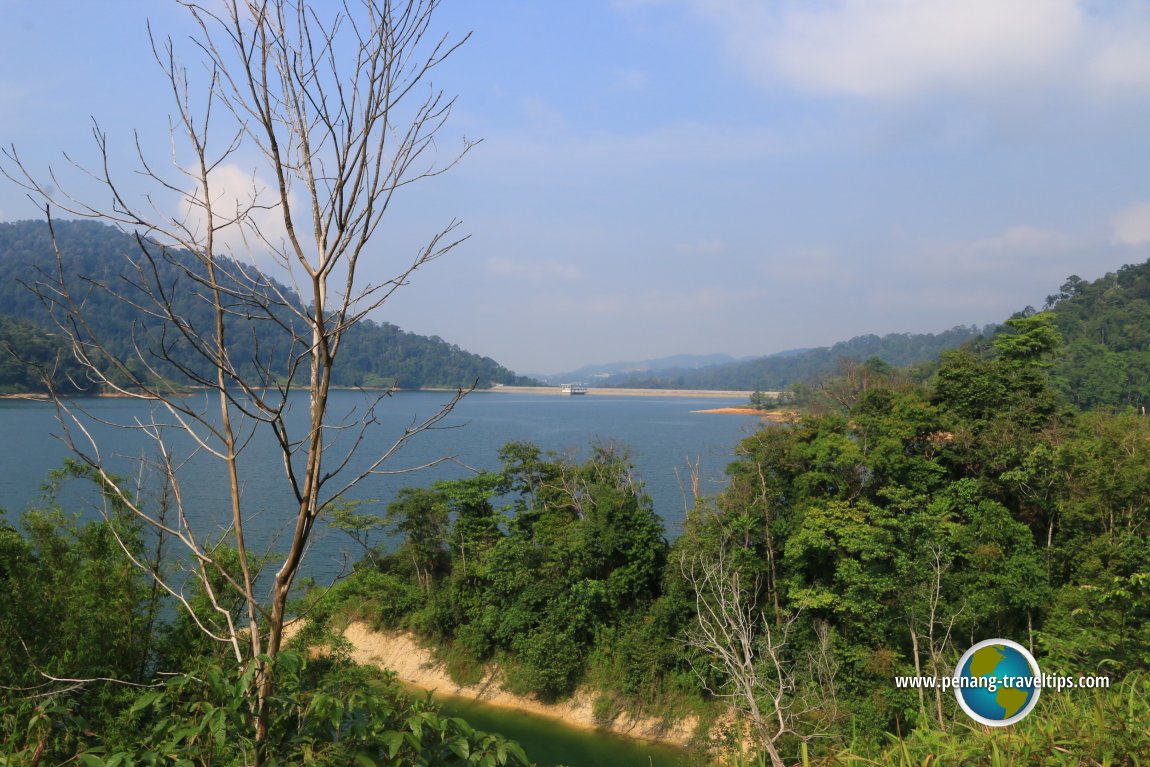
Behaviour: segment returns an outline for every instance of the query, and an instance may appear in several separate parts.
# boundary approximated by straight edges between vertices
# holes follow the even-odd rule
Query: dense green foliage
[[[363,614],[378,624],[413,629],[445,646],[462,672],[498,658],[512,689],[550,699],[569,694],[583,678],[592,652],[619,657],[653,650],[641,636],[651,632],[662,645],[674,638],[674,625],[665,634],[647,625],[648,613],[660,594],[668,549],[662,526],[625,455],[600,445],[584,463],[545,453],[528,443],[512,443],[503,448],[504,471],[405,491],[389,506],[387,521],[404,542],[396,551],[370,557],[371,564],[338,589]],[[363,526],[345,517],[340,524],[352,529]],[[632,692],[638,692],[643,680],[635,678]]]
[[[0,691],[0,765],[7,767],[76,763],[90,767],[179,764],[193,766],[249,764],[255,747],[250,726],[254,667],[237,669],[192,623],[186,612],[177,612],[143,569],[127,559],[127,552],[145,569],[163,568],[160,550],[109,496],[106,519],[82,524],[55,505],[56,490],[66,478],[92,479],[90,472],[71,464],[52,479],[43,508],[28,510],[19,528],[0,519]],[[316,658],[285,650],[274,659],[277,685],[266,752],[274,764],[290,765],[526,765],[526,757],[515,743],[474,730],[461,720],[440,715],[430,700],[410,697],[384,672],[354,665],[339,651]],[[190,599],[203,623],[214,614],[211,606],[194,593]],[[227,552],[214,549],[212,557],[226,558]]]
[[[1135,413],[1059,411],[1047,374],[1062,342],[1051,313],[1012,318],[984,357],[963,350],[945,354],[932,385],[916,386],[894,371],[835,382],[839,394],[824,411],[787,428],[766,428],[742,443],[729,488],[706,513],[696,513],[682,540],[691,552],[724,550],[762,587],[754,596],[755,609],[777,624],[793,619],[785,660],[797,668],[782,705],[791,720],[791,754],[805,738],[810,749],[830,755],[852,741],[855,754],[880,754],[883,736],[915,733],[891,754],[918,754],[901,763],[919,763],[930,753],[943,764],[987,756],[988,746],[1014,750],[1015,763],[1042,764],[1060,748],[1059,763],[1084,764],[1106,752],[1116,764],[1150,757],[1146,728],[1125,717],[1144,717],[1145,672],[1149,669],[1150,549],[1144,519],[1150,503],[1150,421]],[[1130,677],[1122,692],[1049,692],[1014,736],[986,738],[958,712],[952,696],[895,689],[894,676],[949,675],[964,648],[990,637],[1008,637],[1033,648],[1046,673],[1109,674],[1115,683]],[[1121,718],[1079,740],[1067,738],[1095,709],[1121,711]]]
[[[42,392],[45,388],[45,381],[50,381],[52,389],[62,394],[76,394],[89,389],[82,367],[77,363],[64,343],[38,326],[14,317],[0,315],[0,394],[20,394]]]
[[[842,359],[860,360],[878,357],[890,366],[902,366],[934,361],[943,350],[956,348],[982,334],[990,332],[993,328],[959,327],[936,334],[913,334],[863,335],[831,346],[787,352],[749,360],[700,368],[664,371],[655,374],[643,373],[621,374],[603,380],[596,385],[619,387],[781,391],[801,382],[818,383],[835,375]]]
[[[159,373],[180,384],[211,374],[197,350],[195,337],[209,338],[214,319],[207,304],[198,298],[199,288],[187,275],[201,272],[188,253],[160,248],[156,244],[95,222],[57,221],[54,226],[62,260],[63,283],[84,306],[85,331],[117,358],[130,360],[137,345]],[[332,381],[337,386],[390,387],[409,388],[531,383],[484,357],[476,356],[440,339],[407,333],[392,325],[365,319],[348,330],[340,364]],[[59,285],[60,274],[46,222],[0,223],[0,306],[5,317],[17,318],[42,329],[38,332],[7,319],[0,328],[0,391],[44,389],[26,366],[13,365],[2,346],[10,346],[17,357],[47,366],[57,358],[61,346],[42,335],[56,331],[52,317],[63,317],[27,287]],[[228,329],[230,356],[245,374],[256,380],[260,370],[268,369],[274,378],[285,377],[299,348],[291,340],[292,317],[285,307],[274,305],[282,299],[299,306],[295,292],[250,267],[224,260],[222,267],[239,295],[247,293],[268,298],[266,307],[235,297]],[[162,289],[189,332],[186,337],[171,324],[158,322],[132,304],[147,305],[146,290]],[[63,382],[74,362],[55,376]],[[143,373],[140,360],[133,361],[133,372]]]
[[[1065,347],[1054,363],[1052,373],[1055,387],[1066,399],[1082,408],[1101,406],[1147,406],[1150,402],[1150,262],[1126,266],[1091,282],[1072,275],[1057,293],[1047,298],[1048,308],[1052,308],[1057,328],[1065,340]]]
[[[550,699],[580,684],[597,685],[607,718],[621,706],[728,696],[751,723],[752,704],[740,696],[737,676],[700,637],[697,611],[731,598],[750,621],[756,655],[754,706],[766,712],[760,736],[780,753],[845,763],[864,758],[884,763],[966,762],[996,749],[1010,764],[1090,764],[1100,753],[1124,765],[1150,758],[1145,695],[1150,661],[1150,545],[1144,516],[1150,505],[1150,420],[1134,412],[1083,412],[1059,406],[1049,373],[1063,346],[1055,316],[1049,313],[1015,316],[983,351],[969,349],[944,353],[935,377],[926,383],[874,360],[827,384],[819,408],[792,425],[765,427],[741,443],[728,490],[697,505],[675,545],[667,548],[624,461],[600,450],[582,465],[519,444],[505,447],[503,473],[404,493],[389,511],[389,523],[403,542],[343,586],[359,614],[387,626],[410,628],[438,642],[458,668],[495,658],[513,687]],[[1047,692],[1030,718],[1004,734],[972,728],[950,695],[895,687],[895,676],[949,676],[964,649],[991,636],[1011,638],[1032,647],[1047,674],[1108,674],[1115,690]]]

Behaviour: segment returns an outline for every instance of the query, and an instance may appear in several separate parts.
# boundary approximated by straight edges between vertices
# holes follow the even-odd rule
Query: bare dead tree
[[[714,695],[729,698],[747,719],[757,745],[765,750],[774,767],[782,767],[785,763],[779,751],[779,740],[789,734],[795,734],[802,704],[794,696],[796,684],[793,666],[785,656],[789,633],[799,615],[792,614],[779,623],[767,618],[758,605],[761,585],[757,580],[748,584],[720,546],[717,553],[706,557],[684,558],[680,563],[682,574],[691,585],[696,596],[696,623],[687,636],[687,644],[704,652],[710,663],[709,673],[697,668],[696,673],[706,687],[716,675],[723,683],[719,689],[706,688]]]
[[[680,469],[676,467],[675,472],[683,502],[684,517],[688,516],[698,504],[701,497],[700,484],[701,471],[700,466],[701,460],[697,456],[693,463],[689,455],[685,459],[687,470],[687,483],[684,483],[684,478],[680,473]]]
[[[922,658],[923,652],[922,643],[925,639],[925,653],[930,669],[930,675],[939,680],[949,672],[950,665],[944,662],[953,649],[951,638],[955,624],[966,608],[965,604],[952,612],[946,612],[943,578],[953,565],[952,559],[945,554],[940,544],[932,544],[927,547],[930,556],[929,570],[922,574],[928,579],[918,584],[910,600],[912,606],[909,616],[909,627],[916,676],[922,677],[924,673]],[[934,712],[940,729],[945,730],[947,726],[942,700],[941,683],[934,691]],[[928,717],[925,691],[920,688],[918,693],[920,714],[924,720]],[[918,603],[925,601],[925,636],[922,635]]]
[[[108,457],[80,406],[56,397],[66,441],[131,512],[186,549],[214,615],[196,614],[178,584],[158,582],[184,605],[206,635],[229,647],[238,664],[257,667],[252,709],[257,744],[265,742],[273,680],[266,660],[281,650],[287,600],[318,517],[364,478],[392,472],[386,463],[411,437],[437,424],[465,392],[461,390],[434,416],[410,426],[362,469],[350,471],[350,462],[377,416],[373,404],[352,421],[332,423],[328,412],[333,373],[348,331],[381,305],[421,267],[453,249],[462,239],[453,220],[410,256],[393,256],[390,279],[365,281],[361,260],[378,256],[374,239],[398,191],[448,170],[473,144],[467,140],[445,156],[435,144],[454,103],[430,85],[430,73],[465,41],[432,35],[431,20],[440,0],[351,0],[313,5],[304,0],[178,0],[194,21],[194,67],[185,66],[174,41],[149,32],[153,52],[172,93],[171,166],[155,164],[137,135],[134,177],[146,179],[152,191],[137,197],[124,182],[105,132],[93,125],[98,160],[91,166],[67,162],[100,185],[107,199],[99,204],[71,195],[54,170],[40,177],[9,146],[4,173],[49,207],[114,224],[135,236],[136,250],[118,277],[83,279],[71,274],[58,246],[56,273],[42,276],[36,289],[90,380],[110,392],[150,403],[150,417],[123,426],[145,433],[155,443],[155,467],[170,489],[168,518],[157,517],[108,471]],[[257,595],[240,456],[261,431],[278,445],[284,481],[295,503],[286,521],[287,551],[273,577],[270,598]],[[230,509],[228,541],[238,553],[238,573],[220,563],[188,508],[180,470],[189,456],[176,453],[173,434],[221,463],[227,475]],[[87,299],[96,292],[110,296],[138,316],[132,353],[118,355],[91,325]],[[239,358],[236,337],[256,336],[255,325],[288,339],[279,352],[261,348],[249,359]],[[289,397],[298,390],[307,400],[306,426],[299,430],[288,421]],[[283,276],[272,279],[251,264],[256,256],[269,257]],[[209,401],[179,393],[190,385],[208,391]],[[237,622],[226,604],[237,597],[245,607]],[[190,295],[204,311],[185,310]],[[237,194],[235,177],[246,179]]]

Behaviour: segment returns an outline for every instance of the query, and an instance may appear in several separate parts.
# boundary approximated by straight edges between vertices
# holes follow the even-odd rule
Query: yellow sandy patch
[[[606,729],[621,735],[685,746],[689,740],[697,722],[692,718],[668,726],[660,719],[649,717],[635,717],[625,712],[605,727],[596,722],[593,712],[593,695],[587,690],[578,691],[570,700],[554,704],[545,704],[531,698],[510,693],[503,688],[499,671],[493,666],[488,667],[478,685],[461,686],[452,681],[443,664],[436,660],[428,649],[419,644],[415,636],[406,632],[380,632],[372,630],[366,623],[354,621],[342,633],[352,646],[351,658],[361,665],[373,665],[393,671],[399,680],[422,689],[469,698],[490,705],[515,709],[559,720],[568,725],[584,729]],[[285,640],[295,634],[301,626],[297,621],[285,626]]]

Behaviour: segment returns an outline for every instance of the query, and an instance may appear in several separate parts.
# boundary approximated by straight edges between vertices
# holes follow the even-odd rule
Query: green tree
[[[443,568],[443,561],[448,552],[449,507],[445,495],[442,491],[417,488],[403,488],[397,494],[396,499],[388,505],[387,518],[392,524],[392,529],[404,537],[404,547],[411,560],[419,584],[426,591],[430,590],[433,576]]]

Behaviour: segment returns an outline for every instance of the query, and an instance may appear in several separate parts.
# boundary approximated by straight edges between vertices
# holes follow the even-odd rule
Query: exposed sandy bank
[[[531,698],[512,694],[503,689],[496,669],[489,667],[478,685],[461,686],[452,681],[445,668],[410,633],[373,631],[366,623],[357,621],[349,624],[342,634],[352,645],[351,656],[357,663],[385,668],[394,672],[401,681],[420,688],[477,700],[489,705],[511,708],[557,719],[568,725],[584,729],[603,729],[631,737],[658,741],[682,746],[686,745],[696,724],[692,718],[667,727],[660,719],[645,717],[635,718],[624,712],[607,726],[602,726],[594,720],[591,694],[581,691],[568,701],[555,704],[545,704]],[[293,625],[284,628],[288,637],[295,633]]]
[[[735,414],[757,416],[767,421],[782,423],[793,421],[798,418],[798,414],[794,412],[780,411],[761,411],[754,408],[746,407],[725,407],[690,411],[696,413]]]

